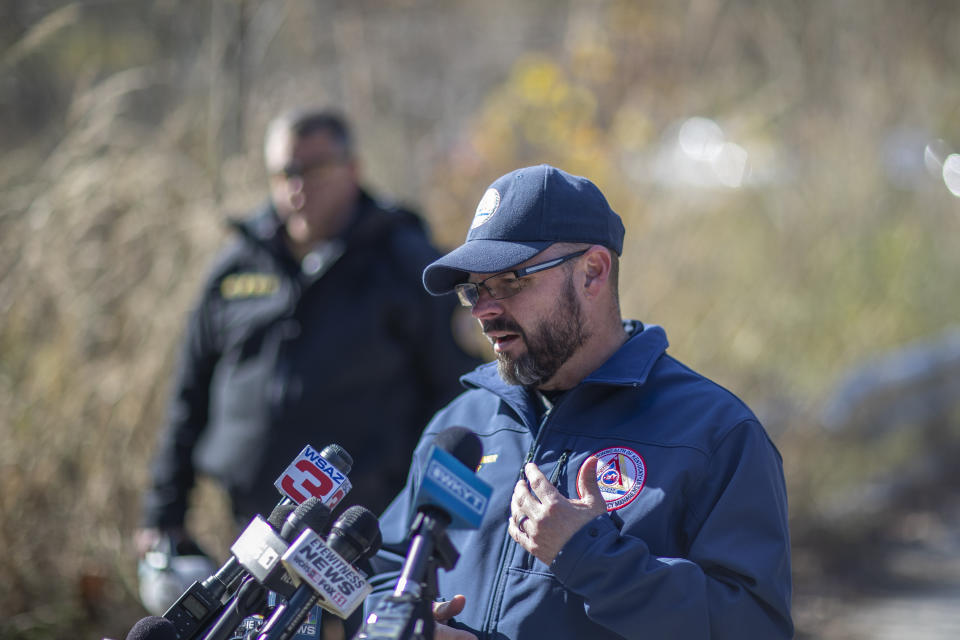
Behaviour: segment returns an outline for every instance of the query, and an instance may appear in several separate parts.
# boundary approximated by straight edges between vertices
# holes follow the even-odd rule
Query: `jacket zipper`
[[[497,575],[490,604],[486,613],[483,628],[483,636],[489,639],[492,629],[494,612],[498,610],[503,596],[506,569],[514,554],[519,546],[513,541],[508,532],[505,532],[505,538],[499,560]],[[525,478],[524,467],[526,463],[533,462],[547,428],[547,424],[553,412],[552,408],[546,412],[541,420],[537,433],[518,474],[518,479]],[[528,552],[522,551],[529,556]]]
[[[549,480],[550,484],[556,487],[561,474],[565,467],[568,458],[572,450],[566,449],[561,454],[558,459],[556,466]],[[525,552],[525,555],[523,559],[522,568],[528,571],[532,569],[536,558],[530,552]]]
[[[555,486],[559,480],[559,477],[563,469],[572,450],[566,449],[561,454],[559,458],[553,474],[550,479],[550,483]]]

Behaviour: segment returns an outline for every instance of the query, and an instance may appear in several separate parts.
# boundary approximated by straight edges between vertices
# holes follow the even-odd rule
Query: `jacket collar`
[[[271,201],[267,200],[260,205],[249,218],[241,220],[237,219],[228,219],[229,225],[249,239],[259,244],[271,246],[278,240],[282,230],[282,223],[278,213]],[[351,220],[341,235],[346,238],[357,234],[358,228],[362,230],[366,212],[374,206],[374,199],[361,187]]]
[[[381,203],[373,198],[365,189],[361,188],[351,221],[336,241],[346,248],[352,248],[375,245],[393,229],[399,225],[405,225],[422,229],[420,218],[404,209]],[[249,218],[243,220],[237,219],[228,219],[229,225],[249,242],[266,251],[295,271],[299,270],[299,266],[293,258],[284,240],[282,223],[273,204],[268,200],[258,207]]]
[[[627,386],[640,386],[646,383],[647,378],[656,361],[665,353],[669,343],[665,332],[661,327],[654,325],[644,326],[641,322],[634,320],[625,320],[624,326],[630,337],[608,360],[584,379],[580,384],[603,384]]]

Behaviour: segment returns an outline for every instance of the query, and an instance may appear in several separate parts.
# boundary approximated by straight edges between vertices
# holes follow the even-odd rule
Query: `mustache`
[[[520,326],[511,320],[501,317],[486,321],[481,321],[481,326],[483,333],[487,333],[491,331],[503,331],[514,332],[524,337],[524,333]]]

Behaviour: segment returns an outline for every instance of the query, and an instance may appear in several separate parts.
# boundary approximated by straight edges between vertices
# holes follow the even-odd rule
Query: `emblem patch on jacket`
[[[597,469],[597,480],[601,493],[606,501],[607,511],[614,511],[623,508],[635,499],[645,484],[646,470],[643,458],[634,450],[624,447],[610,447],[592,454],[600,460]],[[578,496],[579,494],[579,479],[585,467],[582,463],[578,475]]]

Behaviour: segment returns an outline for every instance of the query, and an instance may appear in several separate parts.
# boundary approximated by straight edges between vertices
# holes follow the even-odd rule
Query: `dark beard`
[[[581,309],[571,278],[568,277],[558,310],[536,325],[529,335],[513,322],[501,318],[484,325],[483,330],[504,330],[517,332],[527,347],[527,351],[516,359],[502,353],[497,354],[499,376],[510,385],[537,386],[551,379],[559,369],[584,343],[589,336],[584,330]]]

